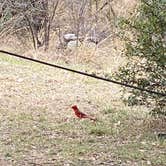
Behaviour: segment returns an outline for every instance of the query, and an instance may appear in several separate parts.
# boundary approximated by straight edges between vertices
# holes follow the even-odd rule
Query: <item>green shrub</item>
[[[166,93],[166,1],[158,0],[141,0],[140,5],[138,11],[136,15],[129,19],[122,19],[121,24],[122,31],[125,32],[124,36],[126,43],[126,47],[125,54],[128,58],[129,62],[124,66],[120,68],[118,73],[116,73],[116,78],[125,83],[133,85],[158,92]],[[149,107],[152,114],[158,115],[162,115],[166,116],[166,97],[150,93],[139,91],[135,89],[130,89],[128,97],[123,100],[130,105],[145,105]],[[133,35],[126,35],[125,36],[126,32]],[[132,36],[130,38],[127,36]],[[126,89],[123,90],[126,91]]]

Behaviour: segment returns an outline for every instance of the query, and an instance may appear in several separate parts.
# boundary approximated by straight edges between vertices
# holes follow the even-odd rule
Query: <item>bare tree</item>
[[[50,43],[50,39],[52,31],[57,31],[59,38],[60,43],[62,43],[62,36],[66,33],[73,33],[77,36],[77,40],[84,40],[87,36],[93,42],[98,43],[104,36],[104,38],[111,29],[110,25],[115,21],[116,15],[113,9],[112,2],[113,0],[79,0],[43,0],[9,0],[0,0],[0,14],[1,22],[0,31],[0,35],[4,35],[10,32],[14,31],[18,34],[19,38],[31,38],[33,45],[34,49],[37,49],[41,47],[45,50],[48,50]]]

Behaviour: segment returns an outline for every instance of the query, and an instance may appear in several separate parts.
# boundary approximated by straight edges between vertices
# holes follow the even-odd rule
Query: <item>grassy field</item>
[[[0,58],[0,165],[5,166],[11,165],[18,166],[26,165],[59,166],[95,166],[99,165],[116,166],[162,166],[166,165],[166,140],[158,139],[156,133],[166,131],[166,122],[153,119],[148,114],[148,110],[142,107],[128,107],[122,104],[120,97],[119,86],[107,83],[75,74],[66,72],[56,69],[50,68],[40,65],[18,60],[15,58],[6,58],[1,53]],[[92,115],[98,119],[96,122],[89,121],[88,119],[80,120],[75,117],[71,109],[73,104],[77,104],[81,111]],[[61,64],[67,65],[71,68],[87,71],[87,66],[70,64]],[[91,72],[91,68],[88,68],[88,72]]]

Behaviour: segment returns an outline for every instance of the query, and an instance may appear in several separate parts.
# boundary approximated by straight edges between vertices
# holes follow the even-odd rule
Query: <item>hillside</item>
[[[165,121],[156,121],[146,115],[147,111],[141,107],[135,108],[130,108],[125,106],[119,101],[118,86],[77,75],[54,69],[12,58],[8,58],[1,54],[0,57],[0,113],[0,161],[1,165],[81,165],[147,165],[165,165],[165,142],[158,139],[154,131],[161,132],[165,130]],[[92,115],[98,119],[97,122],[92,122],[87,119],[83,120],[77,119],[71,109],[73,104],[77,104],[81,111]],[[83,66],[76,66],[80,69]],[[158,131],[159,123],[160,127]]]

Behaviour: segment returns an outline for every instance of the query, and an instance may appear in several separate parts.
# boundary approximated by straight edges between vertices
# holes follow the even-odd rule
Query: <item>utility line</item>
[[[102,77],[96,76],[98,75],[91,74],[84,72],[75,70],[65,67],[57,65],[42,61],[27,57],[13,53],[7,51],[1,50],[0,51],[0,52],[11,56],[17,57],[23,59],[24,59],[38,63],[49,66],[56,68],[57,68],[71,72],[75,73],[89,77],[94,78],[99,80],[103,80],[104,81],[109,82],[123,86],[130,88],[135,89],[142,91],[143,91],[154,94],[162,96],[166,96],[166,93],[163,93],[150,90],[142,88],[135,86],[120,82],[110,79],[109,79]]]

